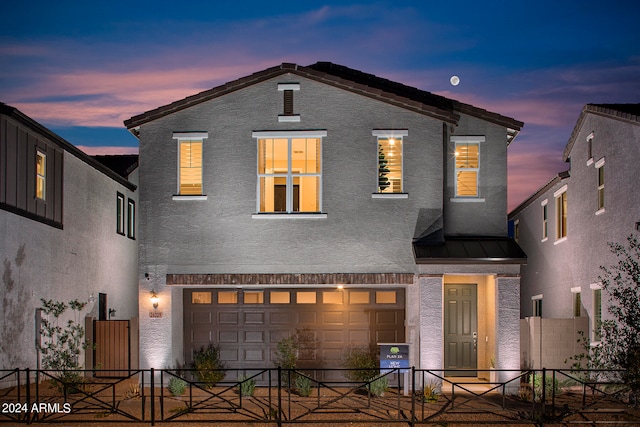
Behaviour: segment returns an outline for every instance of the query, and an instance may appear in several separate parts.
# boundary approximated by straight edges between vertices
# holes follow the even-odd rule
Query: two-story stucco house
[[[68,302],[75,299],[89,303],[77,321],[84,326],[84,314],[98,318],[111,308],[112,318],[122,319],[137,318],[137,230],[136,211],[138,202],[136,156],[126,158],[121,175],[102,164],[112,159],[95,159],[13,107],[0,102],[0,258],[3,263],[0,321],[0,369],[12,369],[38,366],[36,347],[36,311],[41,305],[41,299]],[[66,316],[58,323],[62,328],[66,322]],[[80,363],[86,367],[83,357]]]
[[[519,243],[528,255],[528,262],[522,269],[521,313],[523,318],[527,318],[531,341],[525,362],[535,366],[564,367],[564,359],[582,351],[572,334],[580,330],[589,336],[592,342],[599,342],[598,322],[607,316],[608,295],[604,295],[599,282],[600,266],[611,266],[617,262],[607,245],[608,241],[626,244],[626,238],[640,228],[640,195],[634,191],[640,159],[640,104],[587,104],[580,114],[563,154],[563,160],[570,162],[570,169],[559,174],[510,213]]]
[[[381,343],[410,343],[413,366],[437,369],[486,369],[494,355],[500,367],[519,369],[519,337],[520,265],[526,260],[523,252],[507,235],[507,147],[523,125],[517,120],[339,65],[323,62],[307,66],[284,63],[125,120],[125,125],[140,141],[140,219],[139,242],[141,367],[163,367],[191,361],[193,350],[212,342],[219,346],[228,368],[273,368],[273,351],[277,342],[301,328],[312,330],[318,350],[301,362],[306,366],[340,368],[346,348]]]

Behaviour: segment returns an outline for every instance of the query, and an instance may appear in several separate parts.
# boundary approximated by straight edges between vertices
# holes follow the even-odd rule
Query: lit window
[[[125,221],[124,204],[124,195],[120,193],[117,193],[117,228],[116,230],[118,234],[124,235],[124,225]]]
[[[253,136],[258,138],[258,163],[257,167],[258,183],[257,211],[261,213],[292,213],[299,212],[316,213],[321,212],[322,178],[321,157],[321,146],[322,136],[326,136],[326,132],[302,131],[275,137],[267,137],[270,133],[254,132]]]
[[[218,294],[218,304],[237,304],[238,300],[237,291],[219,291]]]
[[[349,302],[352,304],[369,304],[370,300],[370,296],[368,291],[350,291],[349,294]]]
[[[203,140],[209,136],[206,132],[185,132],[183,133],[174,133],[173,138],[178,140],[178,186],[177,190],[179,195],[190,196],[203,196]]]
[[[192,292],[192,304],[211,304],[211,292]]]
[[[298,304],[315,304],[316,302],[316,292],[304,291],[298,291],[296,294],[296,300]]]
[[[337,291],[326,291],[322,292],[323,303],[326,304],[343,304],[343,292],[339,290]]]
[[[456,142],[455,147],[455,174],[456,178],[455,185],[455,191],[456,197],[479,197],[478,185],[479,167],[479,143],[475,142]]]
[[[555,200],[556,206],[556,241],[564,240],[567,236],[567,187],[566,185],[554,193]]]
[[[403,137],[408,135],[408,130],[375,130],[371,133],[377,137],[377,156],[378,160],[377,179],[377,193],[403,193]]]
[[[593,297],[593,330],[592,341],[597,342],[601,341],[602,333],[602,291],[599,285],[592,285]]]
[[[545,240],[548,238],[548,209],[547,200],[545,199],[542,204],[542,239]]]
[[[36,196],[38,199],[45,200],[46,198],[46,155],[38,150],[36,153]]]
[[[132,239],[135,239],[135,203],[132,199],[128,199],[127,220],[127,236]]]
[[[396,302],[396,292],[394,291],[376,291],[376,293],[375,300],[376,304],[395,304]]]
[[[262,291],[245,291],[244,294],[244,303],[247,304],[263,304],[264,302],[264,292]]]
[[[532,298],[532,302],[533,306],[532,307],[532,316],[535,317],[542,317],[542,296],[537,296]]]
[[[596,165],[598,177],[597,186],[598,201],[597,204],[597,210],[602,210],[605,206],[604,194],[605,190],[604,189],[605,185],[604,168],[604,161],[600,162],[599,161]]]
[[[270,294],[270,303],[275,304],[289,304],[290,302],[290,292],[286,291],[271,291]]]

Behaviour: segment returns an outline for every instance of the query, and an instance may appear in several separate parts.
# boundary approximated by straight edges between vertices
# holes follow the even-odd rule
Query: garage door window
[[[238,302],[237,292],[235,291],[219,291],[218,294],[218,304],[237,304]]]
[[[296,300],[298,304],[316,304],[316,292],[313,292],[301,291],[296,293]]]
[[[343,292],[341,291],[326,291],[324,292],[323,293],[323,303],[326,304],[343,304]]]
[[[211,304],[211,292],[193,292],[192,295],[192,304]]]
[[[274,291],[270,292],[270,303],[275,304],[289,304],[290,302],[290,292],[286,291]]]
[[[264,292],[262,291],[245,291],[244,294],[244,303],[247,304],[264,304]]]
[[[349,302],[352,304],[369,304],[370,300],[369,292],[367,291],[350,291],[349,296]]]
[[[396,292],[394,291],[376,291],[376,304],[395,304],[396,302]]]

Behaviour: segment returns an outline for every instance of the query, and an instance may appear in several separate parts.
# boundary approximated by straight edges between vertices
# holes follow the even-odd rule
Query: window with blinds
[[[202,176],[202,163],[203,145],[202,140],[179,140],[179,194],[184,195],[199,195],[203,194]]]
[[[455,173],[456,177],[455,190],[456,197],[479,197],[478,185],[479,163],[479,143],[459,142],[455,146]]]

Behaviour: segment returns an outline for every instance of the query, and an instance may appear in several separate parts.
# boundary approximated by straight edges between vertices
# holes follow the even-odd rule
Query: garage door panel
[[[291,313],[288,311],[272,311],[270,315],[270,324],[287,324],[291,323]]]
[[[322,320],[325,325],[344,325],[344,311],[326,311],[322,313]]]
[[[302,324],[315,325],[317,324],[318,314],[316,311],[301,311],[296,313],[297,319],[297,324]]]
[[[247,343],[264,343],[265,341],[265,331],[261,330],[256,330],[258,331],[244,331],[244,342]]]
[[[264,362],[265,360],[265,353],[264,349],[247,349],[245,350],[244,351],[244,360],[249,361],[259,361]]]
[[[212,324],[212,313],[209,311],[205,312],[193,311],[192,314],[191,319],[191,323],[195,325],[199,325]]]
[[[236,311],[221,311],[217,313],[217,318],[218,324],[224,325],[223,324],[229,325],[232,324],[238,325],[238,312]]]
[[[375,311],[375,323],[379,325],[393,325],[395,326],[398,322],[398,312],[395,310],[391,311]]]
[[[399,342],[400,340],[398,336],[397,331],[393,330],[377,330],[376,333],[376,342],[381,343],[392,343]]]
[[[211,338],[212,338],[211,331],[207,329],[192,329],[191,338],[191,342],[194,343],[200,343],[207,344],[212,341]]]
[[[265,324],[265,312],[244,312],[244,323],[247,324],[256,324],[261,325]]]
[[[219,356],[221,361],[228,362],[235,362],[239,361],[239,353],[237,348],[233,348],[223,347],[221,345]]]
[[[322,334],[322,343],[332,344],[330,343],[342,344],[345,342],[344,331],[340,330],[325,330]]]
[[[366,325],[368,326],[370,322],[370,318],[369,311],[348,311],[349,325]]]
[[[228,330],[219,330],[218,333],[218,342],[221,343],[238,343],[238,331]]]
[[[349,330],[349,342],[348,340],[350,346],[355,346],[368,345],[370,342],[370,333],[369,329],[359,330],[361,329],[355,329],[357,330],[351,329],[353,330]]]

